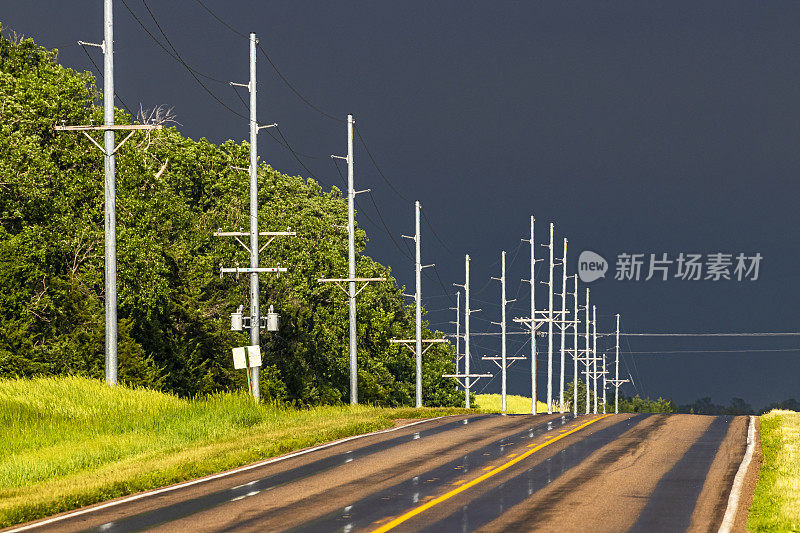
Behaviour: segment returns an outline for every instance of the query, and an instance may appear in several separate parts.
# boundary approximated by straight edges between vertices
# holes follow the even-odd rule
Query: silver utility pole
[[[117,281],[115,185],[115,134],[113,129],[106,129],[104,133],[105,157],[104,165],[105,185],[105,214],[104,218],[105,246],[105,367],[106,382],[113,385],[117,383],[118,366],[117,347]],[[103,44],[104,60],[104,126],[113,126],[115,117],[114,101],[113,22],[113,0],[104,0],[104,40]]]
[[[416,320],[414,346],[412,350],[415,354],[416,374],[416,407],[422,407],[422,357],[432,343],[437,343],[448,342],[444,339],[422,339],[421,304],[422,300],[421,293],[421,273],[423,268],[431,267],[435,265],[421,265],[421,247],[420,214],[421,206],[419,201],[415,201],[415,236],[402,235],[402,237],[415,240],[415,269],[416,291],[414,296],[415,300],[415,312]],[[394,339],[389,342],[402,343],[410,347],[407,339]],[[422,348],[423,342],[429,345],[424,351]]]
[[[348,170],[348,276],[350,280],[348,284],[349,313],[350,371],[350,405],[358,404],[357,374],[356,301],[355,271],[354,218],[354,202],[355,198],[354,183],[353,127],[353,114],[347,114],[348,148],[347,160]]]
[[[460,301],[461,293],[459,290],[456,294],[456,308],[449,308],[456,311],[456,321],[454,322],[456,326],[456,333],[455,337],[456,341],[456,354],[455,369],[457,375],[459,372],[459,362],[461,357],[460,352],[460,341],[461,337],[460,330]]]
[[[470,315],[472,311],[470,309],[470,257],[467,253],[465,256],[465,283],[464,287],[465,293],[465,315],[464,319],[465,329],[464,337],[465,379],[465,406],[468,410],[470,407],[470,339]]]
[[[620,315],[616,313],[616,332],[615,341],[615,378],[614,382],[615,390],[615,414],[618,414],[618,408],[619,368],[619,329]]]
[[[467,253],[465,256],[465,283],[462,285],[453,283],[453,285],[464,289],[465,297],[464,328],[464,372],[459,374],[458,370],[455,374],[444,374],[443,377],[455,378],[463,385],[465,393],[465,407],[470,409],[470,389],[472,384],[471,379],[478,379],[484,377],[492,377],[492,374],[470,374],[470,334],[469,321],[471,313],[480,311],[482,309],[470,310],[470,257]],[[463,378],[463,383],[459,380]]]
[[[354,119],[352,114],[347,114],[347,157],[331,155],[332,158],[346,160],[348,167],[348,278],[328,278],[318,279],[318,282],[332,282],[338,284],[347,283],[347,294],[349,306],[349,352],[350,374],[350,405],[358,405],[357,364],[357,339],[356,316],[356,297],[368,283],[376,281],[385,281],[387,278],[355,278],[355,250],[354,203],[356,194],[370,190],[354,191],[354,168],[353,129]],[[363,283],[360,288],[356,289],[356,282]]]
[[[104,281],[105,303],[105,379],[108,384],[113,385],[117,383],[118,370],[117,331],[117,272],[116,229],[115,154],[128,139],[138,130],[162,130],[162,125],[115,125],[113,51],[113,0],[104,0],[104,42],[100,44],[77,41],[81,45],[87,45],[101,48],[104,54],[104,95],[104,124],[100,126],[71,126],[63,125],[53,127],[57,131],[81,131],[104,155],[104,220],[105,276]],[[125,130],[129,133],[119,145],[115,145],[115,130]],[[93,131],[104,131],[104,146],[100,145],[89,133]]]
[[[592,305],[592,310],[593,316],[592,323],[593,335],[592,352],[594,372],[593,373],[593,383],[594,403],[594,407],[593,411],[595,415],[598,413],[597,381],[598,374],[597,367],[597,341],[596,306]]]
[[[586,293],[585,313],[586,315],[585,346],[586,386],[586,409],[585,414],[590,414],[590,398],[591,394],[590,379],[590,371],[591,367],[590,356],[591,352],[590,345],[590,313],[589,302],[590,290],[587,286]]]
[[[421,305],[422,300],[421,293],[421,272],[424,267],[421,263],[421,257],[420,202],[416,200],[415,205],[415,235],[412,237],[403,235],[404,238],[408,238],[415,241],[415,280],[416,284],[415,301],[415,346],[416,382],[416,407],[422,407],[422,340]]]
[[[567,295],[566,291],[567,271],[566,263],[567,259],[567,244],[568,240],[564,237],[563,244],[562,273],[562,283],[561,298],[562,308],[560,330],[561,334],[560,353],[560,381],[559,400],[560,412],[563,413],[565,408],[564,401],[565,371],[565,336],[568,325],[566,321],[567,307],[566,301]]]
[[[626,379],[619,379],[619,334],[620,315],[616,314],[616,335],[615,358],[615,375],[614,379],[608,379],[607,382],[612,384],[615,388],[615,413],[618,413],[618,390],[621,385],[629,381]]]
[[[578,275],[574,274],[574,307],[573,344],[574,382],[573,380],[573,412],[574,416],[577,416],[578,404],[578,384],[579,380],[578,363],[579,354],[578,341],[578,329],[579,325],[578,314]]]
[[[501,255],[501,270],[502,272],[500,280],[501,284],[501,371],[501,412],[505,413],[507,409],[507,364],[506,357],[507,355],[506,332],[506,253],[504,249]]]
[[[260,232],[258,217],[258,185],[257,181],[258,159],[257,135],[260,130],[275,125],[259,126],[257,120],[257,91],[256,46],[258,42],[256,34],[251,32],[249,36],[249,82],[245,84],[230,82],[230,86],[242,86],[247,87],[250,97],[249,131],[250,135],[250,162],[248,172],[250,181],[249,200],[249,213],[250,223],[249,232],[214,232],[215,237],[234,237],[250,254],[250,267],[242,269],[237,266],[233,268],[220,267],[220,275],[231,273],[238,277],[240,273],[250,273],[250,346],[260,346],[260,336],[261,322],[259,292],[259,272],[273,272],[279,274],[288,270],[282,267],[259,268],[259,252],[270,244],[276,236],[294,236],[296,232]],[[249,366],[247,370],[250,389],[256,402],[260,402],[260,366]],[[259,242],[259,235],[270,237],[261,248]],[[249,245],[244,245],[239,237],[249,236]],[[240,325],[237,330],[242,330]]]
[[[604,352],[602,359],[602,377],[603,399],[603,414],[606,414],[606,384],[606,355]]]
[[[422,407],[422,338],[421,315],[421,273],[422,269],[421,260],[421,244],[420,221],[420,202],[416,200],[415,205],[415,265],[416,294],[415,299],[416,306],[415,313],[416,320],[415,327],[416,348],[415,352],[416,366],[416,407]]]
[[[493,361],[501,367],[501,412],[505,413],[507,409],[507,370],[510,360],[511,363],[525,358],[516,356],[510,357],[507,356],[507,328],[506,309],[507,303],[517,301],[514,299],[510,300],[506,299],[506,252],[502,250],[501,257],[501,278],[493,277],[491,278],[501,282],[501,322],[491,322],[501,326],[501,353],[500,357],[490,357],[484,356],[483,359]]]
[[[553,324],[554,320],[553,313],[553,288],[554,252],[553,238],[554,236],[554,224],[550,222],[550,239],[549,244],[542,245],[549,248],[549,270],[548,293],[549,297],[548,306],[548,363],[547,386],[547,410],[548,414],[552,414],[552,405],[553,401],[552,396],[553,346]]]
[[[249,83],[250,103],[250,164],[249,168],[250,186],[250,269],[257,269],[259,265],[258,257],[259,253],[258,203],[257,180],[257,167],[258,161],[257,138],[258,133],[257,112],[256,48],[257,41],[255,33],[250,33],[249,39],[250,47],[250,79]],[[260,320],[259,295],[259,281],[258,272],[254,270],[250,275],[250,286],[251,346],[260,346]],[[254,400],[258,403],[260,399],[260,366],[254,366],[249,369]]]
[[[537,414],[537,356],[536,341],[537,333],[536,320],[535,297],[536,282],[535,281],[535,265],[536,261],[535,256],[534,224],[535,218],[531,215],[530,220],[530,277],[529,281],[531,286],[530,309],[530,314],[531,322],[530,326],[531,332],[531,414]]]

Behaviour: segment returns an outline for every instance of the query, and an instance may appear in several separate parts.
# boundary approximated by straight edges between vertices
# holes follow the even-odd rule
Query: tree
[[[53,132],[54,124],[102,123],[99,95],[92,74],[76,72],[57,64],[57,51],[39,47],[31,40],[13,41],[0,36],[0,365],[0,377],[71,373],[99,377],[103,374],[103,167],[101,154],[83,136]],[[233,370],[230,347],[249,343],[245,334],[229,331],[229,313],[247,299],[247,282],[218,276],[218,263],[246,262],[246,254],[237,244],[211,236],[217,228],[249,227],[247,182],[233,166],[247,166],[249,144],[229,141],[217,146],[204,139],[193,141],[170,126],[155,134],[137,133],[117,155],[117,187],[120,380],[188,395],[245,387],[244,374]],[[347,269],[347,237],[335,228],[346,221],[346,205],[338,188],[325,189],[313,179],[284,175],[263,162],[258,169],[260,230],[294,229],[299,236],[273,242],[262,254],[263,264],[287,266],[288,272],[278,277],[261,276],[261,302],[273,305],[281,316],[280,331],[263,335],[262,393],[265,398],[304,404],[345,402],[348,392],[347,308],[338,288],[315,281],[321,277],[340,277]],[[384,405],[412,405],[414,394],[414,359],[387,340],[413,335],[413,309],[402,302],[402,291],[388,268],[362,254],[368,236],[359,228],[356,237],[358,275],[388,278],[386,283],[372,284],[360,294],[358,321],[360,401]],[[453,371],[453,349],[439,344],[427,352],[423,366],[423,392],[426,404],[457,405],[461,400],[453,382],[440,376]],[[117,109],[116,123],[132,123],[133,117]],[[423,333],[428,338],[440,335],[426,327]]]

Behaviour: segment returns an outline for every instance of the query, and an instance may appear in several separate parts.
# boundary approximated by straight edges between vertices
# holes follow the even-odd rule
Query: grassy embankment
[[[761,439],[763,459],[748,521],[748,530],[755,532],[777,532],[800,531],[800,412],[775,410],[761,417]]]
[[[467,412],[463,409],[441,408],[379,408],[364,406],[319,407],[301,410],[265,405],[258,406],[243,394],[222,394],[190,400],[149,390],[107,386],[99,381],[74,377],[25,380],[0,380],[0,528],[6,526],[108,499],[205,475],[328,441],[393,426],[396,419],[429,417]]]
[[[522,396],[512,395],[507,395],[507,413],[512,414],[531,414],[531,398]],[[475,394],[475,406],[481,410],[493,412],[499,412],[501,405],[501,394]],[[537,401],[537,413],[547,412],[547,405],[543,402]]]

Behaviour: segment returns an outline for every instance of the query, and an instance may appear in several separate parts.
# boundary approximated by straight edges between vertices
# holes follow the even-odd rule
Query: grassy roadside
[[[396,419],[421,418],[468,412],[461,408],[380,408],[364,406],[322,407],[300,410],[274,406],[257,406],[244,394],[223,394],[189,400],[149,390],[107,386],[98,381],[74,377],[25,380],[0,380],[0,528],[101,501],[209,474],[324,442],[393,426]]]
[[[761,417],[761,439],[763,459],[748,521],[748,530],[755,532],[800,531],[800,412],[774,410]]]
[[[531,414],[531,398],[522,396],[512,395],[507,395],[507,413],[512,414]],[[501,394],[475,394],[475,403],[476,407],[482,410],[493,412],[499,412],[501,405]],[[547,412],[547,405],[543,402],[537,401],[537,413]]]

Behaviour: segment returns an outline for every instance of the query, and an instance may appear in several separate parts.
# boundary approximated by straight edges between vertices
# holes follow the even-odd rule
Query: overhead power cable
[[[235,115],[247,120],[249,120],[249,117],[235,110],[224,102],[200,80],[198,74],[185,61],[173,45],[169,39],[150,8],[146,0],[141,0],[153,21],[167,43],[174,53],[174,57],[190,74],[201,87],[216,101],[222,106]],[[125,2],[125,0],[122,0],[123,4],[145,30],[152,37],[152,34],[146,28]],[[214,81],[223,81],[214,79]]]
[[[716,350],[676,350],[654,351],[643,351],[627,352],[633,354],[684,354],[707,353],[750,353],[759,352],[757,353],[766,352],[800,352],[800,348],[787,348],[783,349],[752,349]]]
[[[123,5],[139,25],[145,32],[164,52],[175,60],[185,64],[183,65],[197,75],[212,81],[227,85],[227,81],[219,79],[199,71],[191,67],[176,55],[178,54],[172,52],[154,35],[152,33],[124,0],[122,0]]]
[[[84,45],[81,44],[81,47],[84,52],[89,60],[95,68],[102,81],[104,78],[103,72],[96,63],[91,56]],[[132,112],[130,108],[120,96],[115,91],[114,96],[119,100],[122,105],[135,120],[136,115]]]
[[[345,123],[345,120],[328,113],[316,106],[297,89],[282,73],[277,67],[261,44],[257,43],[257,48],[264,56],[278,76],[295,95],[304,103],[312,109],[327,118],[340,123]],[[232,26],[220,17],[203,2],[200,0],[195,0],[201,7],[215,19],[233,33],[243,38],[249,39],[249,35],[237,30]]]
[[[232,32],[237,35],[246,39],[250,39],[248,35],[237,30],[230,25],[213,12],[205,3],[200,0],[195,0],[198,4],[214,18]]]
[[[434,226],[430,220],[427,216],[424,209],[421,210],[424,219],[425,219],[435,238],[447,252],[453,255],[456,255],[454,251],[441,239],[436,230]]]
[[[618,334],[621,336],[664,337],[772,337],[795,336],[800,336],[800,332],[757,332],[735,333],[622,333]],[[598,333],[598,336],[612,336],[617,333],[613,332],[611,333]]]
[[[414,203],[401,193],[391,182],[385,175],[377,163],[360,132],[359,128],[354,125],[354,129],[366,152],[373,165],[376,169],[382,178],[397,196],[409,204],[413,204]]]

